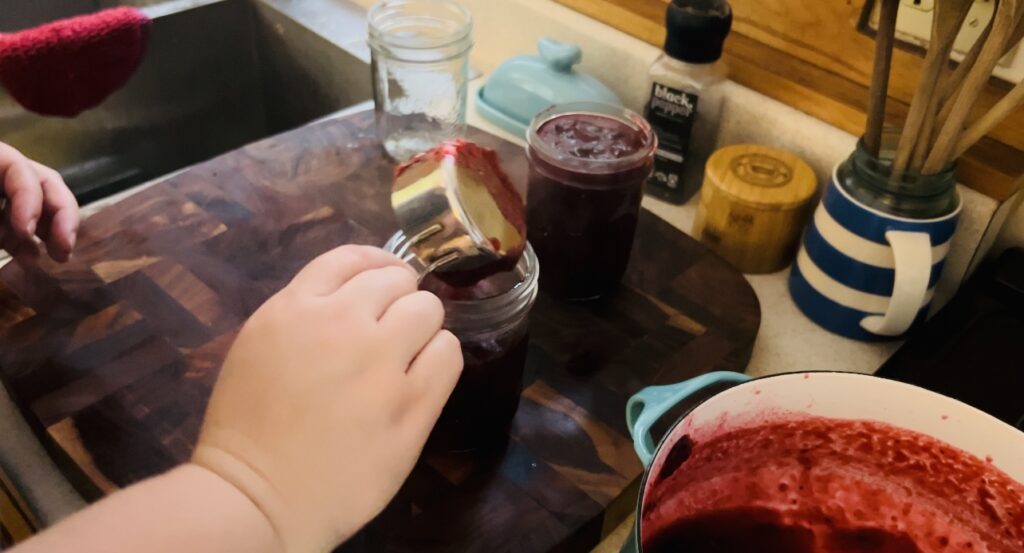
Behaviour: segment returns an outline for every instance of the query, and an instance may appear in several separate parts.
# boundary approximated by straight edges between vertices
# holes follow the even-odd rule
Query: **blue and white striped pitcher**
[[[883,340],[901,336],[925,316],[944,263],[960,212],[960,198],[956,200],[956,208],[940,218],[916,219],[894,216],[868,206],[852,196],[840,184],[837,166],[805,235],[788,283],[792,297],[804,314],[826,329],[846,337],[863,340]]]

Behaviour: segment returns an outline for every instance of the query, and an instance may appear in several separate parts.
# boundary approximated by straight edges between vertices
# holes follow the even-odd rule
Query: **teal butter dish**
[[[564,43],[548,38],[541,38],[538,42],[539,55],[525,55],[514,57],[501,64],[478,91],[476,108],[480,115],[489,121],[514,134],[525,137],[527,129],[533,117],[551,105],[579,101],[592,101],[621,106],[621,101],[608,87],[592,76],[575,70],[574,66],[582,60],[581,48],[573,44]]]

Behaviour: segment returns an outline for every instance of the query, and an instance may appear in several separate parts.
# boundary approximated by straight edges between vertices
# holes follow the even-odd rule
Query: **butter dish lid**
[[[533,117],[551,105],[576,101],[592,101],[621,106],[619,98],[605,85],[592,76],[575,70],[574,66],[582,60],[581,48],[573,44],[564,43],[548,38],[541,38],[538,43],[539,55],[524,55],[511,58],[498,67],[479,91],[476,104],[477,109],[484,118],[515,134],[524,136]]]
[[[741,203],[765,209],[790,209],[807,203],[817,193],[817,180],[812,168],[804,161],[791,152],[764,145],[741,144],[724,147],[714,152],[707,162],[705,172],[706,180],[720,190]]]

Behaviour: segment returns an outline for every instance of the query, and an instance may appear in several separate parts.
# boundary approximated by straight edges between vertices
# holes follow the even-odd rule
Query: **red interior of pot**
[[[712,398],[679,423],[657,453],[645,484],[640,516],[641,550],[645,553],[771,552],[812,553],[993,551],[1011,553],[1024,551],[1024,484],[998,467],[1024,464],[1024,434],[957,402],[899,383],[858,375],[816,374],[808,378],[798,375],[751,381]],[[990,440],[1008,437],[1011,448],[976,449],[977,440],[958,438],[987,432]]]

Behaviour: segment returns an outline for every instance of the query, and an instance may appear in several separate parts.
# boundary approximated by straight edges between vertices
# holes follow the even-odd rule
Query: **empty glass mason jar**
[[[368,14],[376,120],[378,135],[389,155],[399,161],[465,134],[468,76],[468,56],[472,43],[472,19],[468,10],[453,0],[383,0],[372,8]]]

